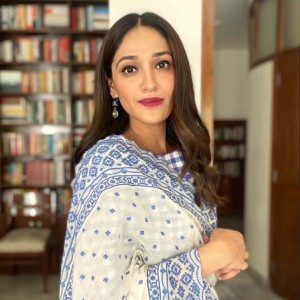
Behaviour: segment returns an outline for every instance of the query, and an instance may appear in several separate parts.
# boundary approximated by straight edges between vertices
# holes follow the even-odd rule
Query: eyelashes
[[[171,66],[171,63],[169,61],[165,60],[161,61],[156,65],[156,68],[163,69],[167,68]]]
[[[121,72],[127,74],[133,73],[137,71],[137,68],[135,66],[131,65],[126,65],[126,66],[122,68]]]
[[[122,73],[126,74],[130,74],[134,73],[138,71],[138,68],[136,66],[132,65],[125,65],[121,70]],[[161,60],[163,61],[159,61],[155,66],[155,69],[166,69],[170,67],[171,66],[171,62],[167,60]]]

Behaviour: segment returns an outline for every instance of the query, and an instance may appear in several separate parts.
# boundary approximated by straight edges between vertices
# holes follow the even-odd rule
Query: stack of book
[[[0,70],[0,92],[4,92],[11,93],[15,92],[18,93],[69,93],[69,72],[68,68],[54,68],[50,69],[29,71],[13,70]]]
[[[27,5],[21,4],[16,5],[5,5],[1,6],[1,13],[0,24],[2,30],[30,30],[37,29],[42,27],[42,10],[40,5],[28,4]]]
[[[78,99],[74,101],[73,110],[73,124],[76,125],[86,125],[90,124],[93,116],[95,107],[95,103],[93,99]]]
[[[64,133],[58,134],[43,134],[31,132],[30,133],[14,132],[3,132],[1,136],[2,148],[2,155],[32,155],[55,154],[67,154],[69,150],[69,135]]]
[[[86,131],[86,129],[84,128],[74,128],[73,131],[73,148],[76,149],[79,145]]]
[[[0,124],[25,124],[27,121],[27,103],[24,97],[1,97],[0,100]]]
[[[14,92],[20,92],[22,83],[22,72],[19,70],[0,70],[0,91],[3,92],[9,92],[7,93]]]
[[[28,104],[28,109],[27,107],[28,114],[27,116],[29,124],[68,124],[69,120],[67,112],[67,108],[66,99],[62,98],[56,99],[47,98],[43,99],[36,98],[38,99],[30,99],[27,104]]]
[[[92,94],[94,91],[94,81],[95,71],[93,70],[84,70],[86,71],[81,71],[72,73],[72,89],[73,93],[78,94]]]
[[[54,160],[43,160],[41,159],[25,161],[13,161],[3,164],[2,177],[3,183],[7,184],[16,185],[24,185],[22,184],[31,185],[63,185],[70,180],[70,173],[69,161],[58,157]]]
[[[103,42],[103,38],[93,38],[91,39],[77,40],[73,42],[73,53],[74,61],[78,62],[79,63],[95,63],[99,52]]]
[[[91,5],[83,6],[72,7],[71,12],[71,28],[75,29],[84,30],[107,30],[109,27],[109,14],[107,6]]]

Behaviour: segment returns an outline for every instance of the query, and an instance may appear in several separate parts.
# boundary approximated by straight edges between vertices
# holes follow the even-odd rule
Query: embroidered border
[[[158,264],[148,267],[148,292],[151,300],[159,300],[172,299],[176,300],[185,299],[209,299],[214,300],[219,299],[212,296],[210,290],[210,286],[205,280],[201,280],[201,274],[200,261],[196,249],[192,250]]]

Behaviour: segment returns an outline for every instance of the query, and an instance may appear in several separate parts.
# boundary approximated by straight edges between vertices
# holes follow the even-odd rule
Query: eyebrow
[[[116,65],[116,68],[119,64],[119,63],[125,60],[134,60],[138,59],[138,56],[136,55],[127,55],[129,56],[124,56],[120,58]],[[159,57],[167,54],[168,55],[172,56],[170,52],[168,51],[159,51],[161,52],[156,52],[152,54],[152,57]]]

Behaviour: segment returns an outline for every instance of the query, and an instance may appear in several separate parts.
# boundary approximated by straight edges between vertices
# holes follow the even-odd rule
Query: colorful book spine
[[[72,7],[71,12],[71,28],[81,30],[107,30],[109,27],[109,15],[108,6],[100,5],[87,5],[85,6],[80,6]]]
[[[27,161],[14,161],[7,163],[3,163],[2,179],[3,183],[7,184],[18,185],[26,184],[27,185],[64,185],[69,182],[70,176],[68,167],[66,167],[70,162],[62,158],[56,158],[53,160],[44,160],[40,159]]]
[[[0,8],[1,12],[0,25],[1,30],[32,30],[41,28],[42,22],[41,17],[42,19],[42,12],[41,14],[42,7],[41,5],[33,4],[20,4],[16,5],[2,5]]]

